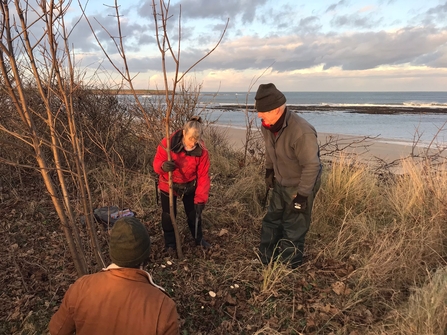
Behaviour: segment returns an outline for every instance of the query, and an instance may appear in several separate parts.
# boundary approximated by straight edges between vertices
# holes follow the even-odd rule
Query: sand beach
[[[369,164],[373,167],[393,162],[402,158],[408,157],[413,154],[422,156],[426,154],[427,148],[422,146],[415,146],[411,143],[402,142],[390,139],[378,138],[367,138],[359,136],[355,136],[325,133],[319,133],[318,135],[320,146],[330,145],[332,148],[335,144],[339,148],[344,148],[343,152],[348,153],[354,156],[362,162]],[[226,137],[234,149],[239,150],[243,150],[246,137],[246,130],[229,126],[217,126]],[[253,128],[253,137],[261,141],[262,139],[259,128]],[[433,148],[428,151],[432,154],[439,152],[438,148]],[[401,170],[396,166],[392,171],[397,173]],[[445,158],[447,157],[444,151],[441,156]]]

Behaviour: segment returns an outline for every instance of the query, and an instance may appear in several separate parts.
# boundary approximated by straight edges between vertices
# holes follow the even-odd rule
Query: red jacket
[[[179,335],[179,329],[178,316],[174,301],[151,283],[150,275],[143,270],[128,268],[114,268],[79,278],[67,291],[59,309],[51,319],[49,326],[50,335],[66,335],[75,333],[79,335],[112,335],[116,334],[149,335]]]
[[[194,203],[206,203],[208,200],[210,186],[209,169],[210,164],[208,151],[205,147],[203,141],[193,150],[188,152],[184,149],[182,141],[183,135],[182,130],[177,130],[171,137],[171,160],[175,162],[177,168],[172,173],[172,182],[181,184],[190,182],[196,179],[196,187]],[[162,170],[163,163],[168,160],[166,149],[167,145],[166,137],[159,143],[153,164],[154,171],[159,175],[159,189],[165,192],[169,192],[168,179],[168,172]]]

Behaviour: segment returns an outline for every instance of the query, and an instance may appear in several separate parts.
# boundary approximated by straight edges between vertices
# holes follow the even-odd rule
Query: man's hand
[[[176,169],[176,165],[174,161],[165,161],[162,165],[162,170],[164,170],[166,172],[171,172],[175,170]]]
[[[303,212],[306,210],[307,206],[307,196],[303,196],[299,194],[298,193],[294,199],[293,198],[292,204],[293,208],[298,212]]]
[[[265,183],[267,188],[269,189],[273,188],[274,180],[274,170],[272,169],[266,169],[265,174]]]

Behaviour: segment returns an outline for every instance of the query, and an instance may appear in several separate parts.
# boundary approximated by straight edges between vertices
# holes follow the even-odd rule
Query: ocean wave
[[[319,107],[342,108],[369,107],[397,108],[405,109],[406,108],[420,108],[447,109],[447,103],[432,102],[428,103],[418,102],[409,102],[390,104],[377,104],[367,103],[363,104],[359,103],[327,103],[323,102],[316,104],[288,104],[288,106],[301,107]]]
[[[447,108],[447,103],[431,102],[425,102],[412,101],[408,102],[404,102],[403,105],[406,106],[414,107],[429,108],[431,107],[436,108]]]
[[[406,109],[410,108],[413,109],[447,109],[447,103],[431,102],[408,102],[388,104],[366,103],[329,103],[323,102],[316,104],[300,104],[288,103],[287,105],[291,107],[300,108],[300,107],[307,108],[312,107],[319,108],[317,107],[338,108],[383,108]],[[197,106],[199,108],[220,108],[218,107],[227,108],[233,107],[236,108],[243,108],[254,109],[254,104],[236,103],[238,102],[231,103],[227,102],[213,103],[209,103],[199,102]]]

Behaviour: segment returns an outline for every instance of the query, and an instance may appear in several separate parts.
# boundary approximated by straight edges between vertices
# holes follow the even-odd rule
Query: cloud
[[[412,64],[417,65],[425,65],[431,67],[439,67],[442,62],[440,61],[446,53],[446,50],[441,51],[438,46],[447,43],[447,31],[435,31],[431,29],[423,28],[406,28],[393,33],[385,32],[372,32],[341,35],[335,38],[322,40],[317,47],[310,50],[307,43],[303,44],[299,49],[305,49],[308,54],[315,56],[314,58],[308,58],[314,61],[313,65],[318,62],[323,63],[325,69],[338,66],[345,70],[360,70],[371,69],[386,65]],[[297,50],[296,54],[302,54],[301,50]]]
[[[322,26],[320,23],[320,19],[316,16],[310,16],[300,20],[298,25],[297,28],[297,32],[305,33],[315,33],[320,30]]]
[[[445,27],[446,25],[445,17],[447,16],[447,1],[445,4],[436,6],[429,9],[423,14],[418,16],[425,25],[435,25],[439,23],[443,23]]]
[[[326,13],[335,11],[338,8],[348,4],[349,3],[345,0],[340,0],[339,2],[332,4],[326,9]]]
[[[240,17],[243,23],[251,22],[255,19],[257,12],[257,8],[266,4],[267,0],[215,0],[211,1],[207,0],[184,0],[181,2],[182,14],[186,19],[193,18],[213,18],[222,19]]]
[[[233,20],[239,19],[244,23],[252,22],[257,18],[258,8],[264,6],[267,2],[267,0],[188,0],[182,0],[181,2],[171,5],[168,12],[174,17],[178,17],[181,8],[181,13],[182,19],[186,22],[191,19],[216,19],[225,20],[230,17]],[[142,17],[152,17],[153,9],[151,0],[146,0],[141,3],[138,11]]]
[[[447,29],[433,24],[420,25],[425,21],[435,23],[447,14],[447,3],[427,9],[416,17],[405,18],[416,25],[385,30],[384,21],[402,20],[403,16],[389,17],[382,13],[383,17],[372,11],[384,9],[365,6],[353,13],[346,0],[335,2],[326,9],[331,12],[328,16],[315,9],[306,12],[304,5],[299,8],[287,5],[274,7],[266,11],[267,0],[225,1],[183,0],[182,5],[182,47],[180,63],[183,72],[204,56],[217,42],[224,28],[225,18],[231,17],[230,25],[222,42],[212,54],[197,65],[193,70],[195,74],[218,78],[206,74],[237,73],[258,73],[270,68],[269,72],[278,76],[302,74],[307,72],[336,73],[342,77],[344,73],[371,71],[392,67],[416,67],[427,69],[447,69]],[[161,72],[161,60],[156,44],[152,10],[149,1],[145,1],[137,9],[145,18],[133,16],[128,10],[124,10],[120,19],[130,71],[143,73],[147,77]],[[81,55],[83,65],[90,64],[94,67],[102,61],[101,68],[115,72],[101,53],[92,55],[100,50],[87,25],[81,21],[70,38]],[[110,35],[117,36],[116,19],[105,11],[94,16],[103,25],[103,29],[89,16],[100,39],[107,51],[120,65],[120,59]],[[169,32],[173,50],[177,49],[178,35],[178,5],[174,4],[170,11],[171,18]],[[173,61],[167,61],[168,72],[173,69]],[[327,16],[332,17],[332,21],[327,21]],[[253,22],[245,25],[241,22]],[[385,75],[380,71],[374,73]]]
[[[437,50],[432,53],[425,54],[416,58],[414,62],[414,64],[419,65],[428,65],[433,68],[446,68],[447,70],[447,44],[444,44],[444,45],[438,48],[437,49]]]
[[[443,5],[439,5],[435,7],[429,9],[426,13],[429,15],[434,15],[432,14],[438,15],[443,13],[447,13],[447,2]]]
[[[153,35],[153,28],[151,24],[146,22],[142,24],[130,20],[128,16],[122,14],[120,19],[121,31],[125,48],[128,52],[140,51],[143,47],[155,43],[155,38]],[[111,16],[106,13],[96,15],[90,15],[88,18],[96,35],[106,51],[111,54],[115,54],[117,50],[115,43],[119,44],[119,32],[116,18]],[[84,18],[77,25],[70,36],[70,40],[76,49],[83,52],[99,51],[100,49],[97,42],[93,35],[90,27]],[[71,23],[72,27],[78,19],[74,18]]]
[[[376,20],[369,15],[362,15],[358,13],[347,15],[341,15],[337,16],[331,20],[331,25],[336,28],[351,27],[353,28],[370,29],[378,26],[381,21],[381,19]]]
[[[225,42],[203,62],[196,67],[199,72],[208,69],[222,70],[227,69],[243,70],[247,68],[256,69],[264,69],[272,65],[273,70],[280,72],[294,71],[322,65],[324,70],[338,67],[343,70],[360,70],[373,69],[382,66],[408,64],[431,67],[447,67],[446,61],[447,53],[447,30],[439,30],[420,27],[416,28],[407,28],[392,32],[360,32],[348,34],[311,34],[304,36],[292,35],[284,37],[272,36],[267,38],[253,37],[245,37]],[[190,64],[204,54],[200,50],[191,50],[183,53],[183,60]]]

